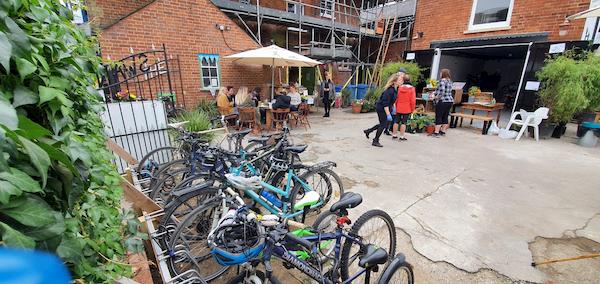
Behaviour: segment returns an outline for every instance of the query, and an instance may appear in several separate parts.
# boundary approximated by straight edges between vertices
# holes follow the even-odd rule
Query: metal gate
[[[153,48],[148,51],[133,54],[105,66],[106,74],[99,79],[99,90],[105,101],[105,110],[101,115],[104,123],[106,134],[138,160],[154,149],[171,145],[171,140],[168,134],[167,125],[169,118],[177,115],[180,110],[185,108],[185,103],[180,68],[179,57],[168,56],[164,43],[160,49]],[[121,173],[128,167],[125,161],[115,156],[114,162]],[[163,154],[157,158],[161,162],[169,161],[172,157]]]

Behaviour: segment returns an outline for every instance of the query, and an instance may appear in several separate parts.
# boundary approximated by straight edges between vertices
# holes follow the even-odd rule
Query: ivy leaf
[[[39,103],[41,104],[48,101],[52,100],[60,96],[64,96],[64,92],[61,91],[57,89],[43,86],[40,86],[39,89],[40,101]]]
[[[17,47],[24,50],[25,51],[30,51],[31,49],[31,45],[27,36],[27,35],[17,24],[11,17],[6,17],[5,20],[5,24],[8,29],[9,29],[9,33],[7,35],[13,42],[17,43]]]
[[[37,70],[37,66],[25,59],[21,58],[17,58],[16,61],[17,69],[20,75],[21,79],[23,79]]]
[[[52,76],[51,75],[49,86],[63,91],[69,88],[70,87],[70,83],[68,79],[62,77]]]
[[[41,148],[30,140],[21,136],[18,137],[26,151],[29,156],[30,160],[34,166],[40,174],[42,178],[42,188],[44,188],[46,184],[47,178],[48,167],[50,166],[50,160],[48,154]]]
[[[36,139],[45,136],[51,136],[52,134],[50,131],[38,124],[32,121],[26,117],[22,115],[18,115],[19,123],[18,127],[20,128],[19,134],[27,138],[32,139]]]
[[[24,225],[34,227],[42,227],[52,223],[56,220],[53,215],[48,213],[52,212],[52,210],[44,200],[30,196],[19,199],[12,202],[16,204],[16,207],[6,208],[2,209],[2,214],[8,216]]]
[[[66,228],[63,216],[59,212],[53,211],[55,212],[47,212],[52,214],[54,219],[52,223],[48,225],[43,227],[33,228],[27,228],[23,230],[24,233],[39,241],[53,238],[59,236],[65,232]]]
[[[9,129],[14,130],[17,128],[18,122],[16,111],[12,105],[5,101],[1,99],[0,100],[0,124],[6,125],[5,126]]]
[[[0,180],[0,203],[5,204],[7,204],[11,196],[14,196],[19,195],[23,192],[11,183],[7,182],[9,181]]]
[[[0,179],[4,180],[12,184],[22,191],[28,192],[32,193],[41,192],[42,190],[38,182],[33,179],[28,175],[24,172],[12,167],[11,166],[10,171],[0,172]]]
[[[38,146],[39,146],[46,151],[50,158],[57,160],[63,163],[71,172],[76,174],[79,172],[75,170],[75,169],[73,164],[68,156],[61,150],[60,149],[48,144],[39,141]]]
[[[61,242],[56,251],[61,258],[70,262],[75,262],[81,258],[82,254],[83,246],[79,240],[74,238],[64,237]]]
[[[28,88],[25,87],[21,85],[18,85],[13,91],[14,98],[13,102],[13,106],[16,108],[23,105],[33,104],[37,103],[39,99],[37,95],[32,91]]]
[[[12,228],[8,225],[4,223],[0,222],[0,228],[2,231],[2,239],[5,245],[10,247],[31,248],[35,248],[35,241],[31,238]]]
[[[10,71],[10,59],[12,52],[12,46],[8,39],[8,38],[4,33],[0,32],[0,63],[4,68],[9,75]]]

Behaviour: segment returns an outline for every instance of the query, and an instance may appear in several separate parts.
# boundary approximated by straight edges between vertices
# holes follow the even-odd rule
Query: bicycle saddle
[[[305,151],[308,146],[309,145],[295,145],[297,146],[292,146],[284,147],[283,151],[288,151],[294,153],[301,153]]]
[[[229,134],[230,137],[234,137],[235,136],[240,138],[244,137],[252,131],[252,129],[247,129],[245,130],[233,132]]]
[[[330,212],[334,213],[339,210],[351,208],[353,208],[357,206],[362,203],[362,197],[360,194],[352,192],[346,192],[341,195],[340,200],[333,204],[330,209]]]
[[[363,255],[359,257],[359,266],[363,268],[367,268],[381,264],[387,263],[388,257],[388,253],[383,249],[371,244],[368,244],[366,250],[366,251]]]
[[[225,174],[225,176],[228,182],[234,187],[241,190],[250,189],[258,189],[262,188],[261,182],[261,178],[257,176],[253,176],[248,178],[234,175],[230,173],[229,174]]]
[[[294,209],[297,210],[301,210],[305,207],[309,207],[316,204],[320,201],[321,197],[319,193],[315,191],[309,191],[305,193],[303,198],[302,198],[294,205]]]
[[[255,142],[259,143],[264,144],[271,138],[269,137],[254,137],[256,138],[251,138],[250,137],[249,142]]]

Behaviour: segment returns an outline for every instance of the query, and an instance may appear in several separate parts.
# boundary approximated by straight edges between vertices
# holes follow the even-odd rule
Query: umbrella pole
[[[273,60],[271,67],[272,71],[271,90],[271,101],[274,97],[274,66],[275,68],[274,63],[274,57]]]

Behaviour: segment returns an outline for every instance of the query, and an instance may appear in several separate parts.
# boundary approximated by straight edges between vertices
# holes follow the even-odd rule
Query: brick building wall
[[[158,47],[164,43],[169,55],[179,56],[181,72],[181,78],[187,107],[193,107],[202,97],[211,97],[210,92],[202,90],[199,61],[197,55],[201,53],[216,54],[220,55],[221,86],[231,85],[236,87],[243,86],[253,87],[260,86],[266,91],[266,83],[270,81],[270,72],[268,68],[259,66],[239,65],[223,57],[245,50],[259,47],[246,33],[208,0],[157,0],[133,14],[104,30],[98,35],[103,58],[109,57],[114,60],[130,55],[130,47],[136,52],[150,49],[152,44]],[[110,6],[114,0],[96,0],[96,4],[101,7]],[[222,24],[231,29],[222,32],[216,28],[214,24]],[[174,83],[179,84],[178,78]]]
[[[87,0],[86,4],[93,13],[90,16],[90,21],[92,24],[93,28],[102,29],[114,24],[128,15],[140,9],[153,2],[155,0]]]
[[[566,16],[588,9],[591,0],[514,0],[510,29],[493,31],[472,33],[468,31],[473,0],[418,0],[417,4],[415,26],[412,34],[423,33],[423,38],[414,39],[411,47],[413,50],[428,49],[432,41],[461,39],[486,36],[505,35],[538,32],[549,32],[548,40],[579,40],[584,26],[583,20],[572,21],[566,36],[559,36],[559,24],[563,23]]]

